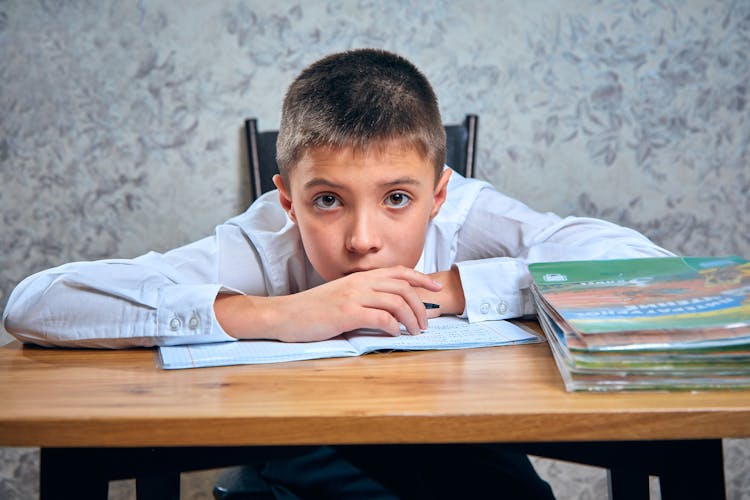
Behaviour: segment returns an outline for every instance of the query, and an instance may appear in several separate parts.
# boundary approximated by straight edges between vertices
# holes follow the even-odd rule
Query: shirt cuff
[[[213,306],[217,295],[221,292],[238,293],[221,285],[184,285],[165,288],[161,290],[157,312],[157,345],[174,345],[232,341],[237,340],[225,333],[216,319]]]
[[[465,298],[465,309],[462,316],[468,318],[469,322],[475,322],[513,318],[533,312],[533,307],[529,312],[528,287],[530,278],[527,267],[523,262],[509,258],[504,257],[461,262],[455,264],[459,271]]]

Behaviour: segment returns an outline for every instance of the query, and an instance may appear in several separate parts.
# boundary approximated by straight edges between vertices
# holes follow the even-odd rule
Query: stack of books
[[[568,391],[659,390],[685,389],[750,388],[750,262],[736,256],[725,257],[672,257],[614,260],[534,263],[529,266],[533,278],[532,291],[541,325],[549,342],[556,363]]]

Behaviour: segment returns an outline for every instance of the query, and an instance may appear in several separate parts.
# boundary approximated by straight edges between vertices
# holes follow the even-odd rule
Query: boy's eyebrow
[[[381,186],[387,187],[397,185],[409,184],[410,185],[419,185],[421,184],[420,180],[412,177],[404,177],[402,178],[396,179],[392,181],[381,183]]]
[[[314,178],[304,183],[304,188],[307,189],[314,187],[321,186],[325,186],[333,188],[340,188],[344,187],[340,185],[323,178]]]

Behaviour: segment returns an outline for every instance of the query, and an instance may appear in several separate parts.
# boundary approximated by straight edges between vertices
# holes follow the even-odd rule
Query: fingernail
[[[442,287],[442,283],[436,280],[432,280],[435,285]]]

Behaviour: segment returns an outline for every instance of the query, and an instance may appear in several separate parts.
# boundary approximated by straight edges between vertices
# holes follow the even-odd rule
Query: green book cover
[[[535,293],[576,333],[582,335],[622,332],[657,332],[687,330],[701,330],[711,337],[746,335],[750,332],[750,263],[738,256],[723,257],[671,257],[586,261],[544,262],[528,265],[536,288]]]

